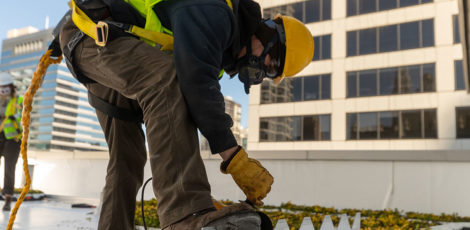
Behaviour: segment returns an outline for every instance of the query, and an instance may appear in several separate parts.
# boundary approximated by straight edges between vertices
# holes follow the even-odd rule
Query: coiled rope
[[[11,230],[13,226],[16,216],[18,210],[26,195],[29,191],[31,183],[31,180],[29,172],[27,156],[27,141],[29,136],[30,116],[32,110],[32,106],[33,98],[36,92],[41,85],[48,68],[52,64],[59,64],[62,60],[62,56],[58,57],[57,59],[51,58],[52,49],[50,49],[42,56],[39,62],[36,70],[33,75],[32,81],[24,96],[23,105],[22,117],[23,135],[21,146],[21,154],[23,161],[23,167],[26,181],[20,196],[15,204],[15,206],[11,212],[8,224],[6,230]]]

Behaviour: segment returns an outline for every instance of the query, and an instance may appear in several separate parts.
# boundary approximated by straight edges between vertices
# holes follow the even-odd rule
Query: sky
[[[7,31],[11,29],[23,28],[28,26],[32,26],[40,30],[45,29],[46,23],[46,17],[49,17],[49,28],[56,25],[68,9],[67,0],[16,0],[14,1],[0,0],[0,48],[2,43],[2,42],[7,36]],[[248,96],[244,92],[242,83],[237,78],[231,79],[225,75],[220,82],[223,94],[226,96],[230,96],[238,103],[242,105],[242,126],[247,129],[248,119]]]

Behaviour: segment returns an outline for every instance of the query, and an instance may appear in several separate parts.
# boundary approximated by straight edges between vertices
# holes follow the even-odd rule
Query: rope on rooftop
[[[30,118],[32,107],[33,98],[36,93],[38,89],[41,85],[48,68],[52,64],[59,64],[62,60],[62,56],[58,57],[57,59],[51,58],[52,50],[48,50],[41,58],[39,62],[36,70],[33,75],[32,81],[24,96],[22,116],[23,135],[21,146],[21,154],[23,161],[23,167],[26,181],[20,196],[15,204],[15,206],[11,212],[8,224],[6,230],[11,230],[12,228],[19,208],[26,195],[29,191],[31,183],[31,180],[29,172],[27,156],[27,143],[29,135]]]

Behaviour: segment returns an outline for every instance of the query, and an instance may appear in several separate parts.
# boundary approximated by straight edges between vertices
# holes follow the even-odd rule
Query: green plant
[[[437,215],[424,213],[410,212],[405,212],[397,210],[380,210],[358,209],[345,209],[339,210],[332,207],[312,206],[297,205],[287,202],[278,206],[268,205],[258,208],[268,215],[275,226],[278,220],[285,219],[291,228],[291,230],[295,230],[299,229],[304,217],[310,217],[314,225],[315,229],[319,229],[325,215],[330,215],[334,224],[338,225],[341,214],[346,214],[349,218],[349,222],[353,223],[353,218],[357,212],[361,212],[361,228],[365,230],[372,229],[428,229],[432,226],[439,225],[443,222],[470,222],[470,217],[461,217],[456,214],[445,214]],[[158,217],[156,213],[157,205],[157,201],[155,199],[148,201],[144,201],[144,210],[147,226],[152,227],[160,227]],[[135,217],[135,224],[142,225],[140,202],[137,202]],[[226,205],[234,204],[228,200],[220,201]]]

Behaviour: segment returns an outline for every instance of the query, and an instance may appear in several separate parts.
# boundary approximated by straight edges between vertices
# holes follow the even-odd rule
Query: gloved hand
[[[231,174],[235,182],[246,195],[248,200],[252,202],[254,205],[259,206],[263,205],[262,201],[270,191],[274,180],[271,174],[261,165],[259,161],[249,158],[247,154],[243,148],[239,146],[238,148],[229,160],[221,163],[221,172],[225,174]]]

